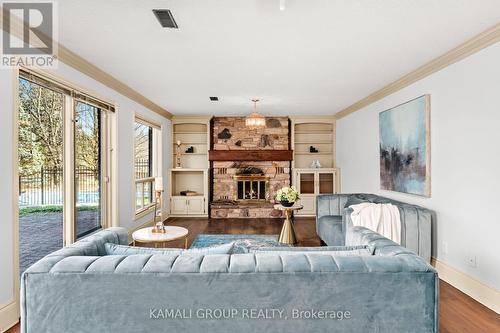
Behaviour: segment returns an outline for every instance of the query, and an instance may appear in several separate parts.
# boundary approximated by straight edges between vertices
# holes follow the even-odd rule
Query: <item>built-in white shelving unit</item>
[[[208,169],[209,165],[208,156],[208,152],[210,139],[209,128],[210,117],[173,117],[172,122],[173,131],[172,134],[172,168],[169,172],[170,216],[207,216],[208,212]],[[177,143],[179,140],[181,144],[181,168],[176,168],[176,161]],[[184,191],[190,191],[197,193],[194,195],[187,196],[180,193]],[[193,147],[193,153],[185,153],[189,147]]]
[[[319,160],[323,168],[333,168],[335,165],[335,120],[332,118],[296,118],[292,120],[292,141],[294,153],[294,159],[293,164],[294,168],[309,168],[314,160]],[[314,147],[319,151],[316,153],[310,152],[310,146]]]
[[[332,117],[321,117],[291,117],[292,123],[292,146],[294,151],[294,155],[292,177],[292,183],[298,188],[301,198],[300,203],[305,207],[301,210],[297,211],[296,215],[309,216],[315,216],[316,210],[316,196],[320,194],[327,194],[336,193],[340,192],[339,171],[336,167],[335,154],[335,119]],[[317,159],[320,163],[322,168],[311,168],[311,164]],[[318,152],[310,152],[310,146],[316,148]]]

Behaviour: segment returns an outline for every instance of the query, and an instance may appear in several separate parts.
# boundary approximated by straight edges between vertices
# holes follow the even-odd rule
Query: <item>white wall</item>
[[[497,211],[500,204],[500,42],[477,53],[338,121],[337,126],[337,161],[342,173],[342,192],[369,192],[427,207],[437,212],[437,220],[433,232],[436,239],[432,255],[439,260],[493,288],[500,289],[500,262],[498,252],[498,241],[500,233],[500,215]],[[378,113],[423,94],[431,94],[431,179],[432,197],[427,198],[380,190],[379,177],[379,152]],[[472,268],[466,263],[469,257],[476,257],[478,267]]]
[[[115,148],[118,165],[118,180],[117,187],[119,224],[130,229],[137,227],[152,219],[152,214],[134,221],[134,197],[135,193],[134,178],[133,148],[134,142],[134,116],[136,112],[162,125],[163,169],[164,184],[166,182],[171,161],[171,122],[131,100],[64,64],[60,63],[58,69],[50,72],[53,74],[90,91],[95,92],[117,104],[116,120],[117,124],[116,137],[117,144]],[[13,102],[13,70],[0,70],[0,162],[0,210],[2,217],[0,224],[0,308],[13,299],[13,216],[13,202],[17,202],[12,193],[12,156],[14,147],[13,136],[14,120],[12,116]],[[168,211],[168,199],[166,195],[163,196],[164,211]]]
[[[14,298],[13,248],[13,218],[13,203],[14,197],[12,192],[13,154],[14,148],[12,144],[13,138],[13,101],[12,96],[13,94],[14,70],[0,70],[0,172],[0,211],[2,215],[0,222],[0,308],[10,303]],[[2,323],[0,323],[0,331],[2,327]]]

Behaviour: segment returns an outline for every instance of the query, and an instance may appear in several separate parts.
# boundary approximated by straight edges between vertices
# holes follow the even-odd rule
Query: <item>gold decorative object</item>
[[[285,244],[293,244],[297,243],[296,237],[293,224],[290,217],[292,212],[295,210],[299,210],[304,207],[300,205],[295,205],[290,207],[286,207],[280,204],[276,204],[273,208],[284,211],[285,215],[285,219],[279,238],[278,242]]]
[[[176,164],[175,168],[182,168],[181,163],[181,141],[177,141],[176,144]]]
[[[245,120],[245,123],[248,128],[253,129],[264,128],[266,125],[266,120],[264,116],[257,112],[257,102],[259,102],[259,99],[251,99],[254,104],[254,112],[247,116]]]
[[[156,233],[163,234],[167,232],[162,222],[161,221],[161,225],[156,224],[155,227],[153,227],[151,231],[152,233]]]
[[[153,221],[155,224],[151,231],[153,233],[166,233],[166,230],[163,223],[162,219],[161,209],[159,215],[157,212],[158,205],[161,208],[161,197],[163,190],[163,178],[161,177],[157,177],[154,184],[155,190],[155,202],[154,217]],[[157,218],[159,218],[158,222]]]

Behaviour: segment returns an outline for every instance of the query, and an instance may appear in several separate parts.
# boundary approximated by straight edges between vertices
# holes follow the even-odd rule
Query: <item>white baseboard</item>
[[[6,331],[13,326],[19,321],[20,312],[19,307],[19,303],[15,301],[12,301],[12,302],[6,305],[0,309],[0,332],[4,332]]]
[[[431,263],[437,270],[440,278],[484,305],[497,313],[500,313],[500,291],[486,285],[472,277],[433,257],[431,259]]]

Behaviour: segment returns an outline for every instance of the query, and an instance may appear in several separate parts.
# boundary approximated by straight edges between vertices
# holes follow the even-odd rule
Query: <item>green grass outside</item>
[[[62,213],[63,211],[63,206],[61,205],[46,205],[48,206],[44,206],[24,207],[19,209],[19,216],[26,216],[31,214],[35,214],[58,213]],[[78,212],[79,211],[97,211],[99,210],[99,206],[95,205],[83,205],[77,207]]]

